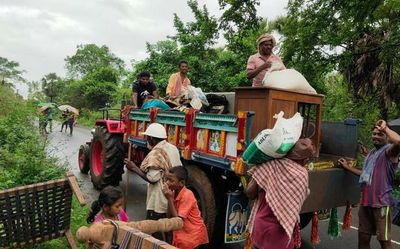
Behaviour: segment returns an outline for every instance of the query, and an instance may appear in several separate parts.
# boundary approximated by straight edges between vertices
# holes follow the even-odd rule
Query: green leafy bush
[[[37,126],[35,128],[35,108],[28,105],[22,100],[15,97],[11,90],[2,86],[0,97],[0,106],[3,111],[0,115],[0,189],[3,189],[59,178],[63,176],[66,169],[58,165],[56,159],[47,156],[45,151],[46,145],[46,140],[39,135]]]
[[[35,125],[36,119],[36,107],[17,97],[10,88],[4,86],[0,86],[0,183],[0,189],[6,189],[18,186],[26,185],[64,177],[66,168],[59,164],[56,158],[49,157],[46,153],[46,148],[47,142],[44,137],[39,135],[38,129]],[[75,234],[77,229],[81,226],[86,224],[86,216],[89,209],[80,207],[74,197],[72,208],[71,223],[72,234]],[[61,248],[69,248],[65,238],[61,238],[40,244],[32,248],[40,249]],[[77,246],[82,249],[86,247],[83,243]]]

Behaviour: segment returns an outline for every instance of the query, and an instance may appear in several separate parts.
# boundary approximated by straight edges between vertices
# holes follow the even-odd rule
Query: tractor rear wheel
[[[194,165],[191,165],[186,167],[188,171],[188,177],[187,186],[194,194],[197,200],[200,211],[203,219],[207,228],[208,233],[210,241],[211,241],[214,234],[214,229],[216,221],[217,212],[217,208],[216,203],[214,192],[211,181],[204,172],[199,167]]]
[[[90,168],[89,160],[90,156],[90,148],[88,144],[85,144],[80,146],[78,156],[78,162],[79,168],[81,173],[86,174],[89,172]]]
[[[124,149],[122,141],[122,134],[110,134],[106,128],[101,126],[96,127],[91,145],[90,169],[91,177],[92,182],[95,188],[101,189],[108,185],[118,186],[120,181],[122,180],[123,169],[123,165]]]

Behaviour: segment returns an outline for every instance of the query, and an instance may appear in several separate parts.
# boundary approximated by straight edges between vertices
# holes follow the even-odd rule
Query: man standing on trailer
[[[272,49],[276,45],[276,41],[274,37],[270,34],[267,33],[260,36],[257,40],[257,45],[258,53],[250,56],[247,63],[247,75],[248,79],[252,79],[252,87],[264,86],[262,82],[266,73],[271,66],[273,62],[280,62],[284,66],[280,69],[285,69],[284,65],[280,57],[273,54]]]

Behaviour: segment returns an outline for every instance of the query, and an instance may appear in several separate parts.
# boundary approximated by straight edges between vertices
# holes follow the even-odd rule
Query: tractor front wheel
[[[96,127],[91,145],[90,170],[92,183],[96,189],[101,189],[108,185],[117,186],[122,179],[123,169],[123,165],[124,149],[122,141],[122,134],[110,134],[106,128],[101,126]]]
[[[81,173],[86,174],[89,172],[90,168],[89,160],[90,156],[90,148],[88,144],[85,144],[80,146],[78,156],[78,162],[79,168]]]

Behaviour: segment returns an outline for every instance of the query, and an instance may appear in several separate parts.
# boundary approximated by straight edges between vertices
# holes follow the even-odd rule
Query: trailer
[[[181,154],[182,162],[189,172],[188,187],[194,192],[207,227],[212,245],[216,245],[222,241],[226,243],[236,243],[244,240],[246,223],[250,210],[247,198],[242,194],[248,180],[246,172],[250,166],[245,164],[242,158],[243,153],[252,140],[261,130],[273,127],[275,122],[274,115],[282,110],[287,118],[298,112],[305,118],[301,137],[309,137],[317,147],[318,155],[310,165],[318,165],[321,161],[333,166],[339,157],[345,157],[353,161],[356,157],[357,149],[358,121],[349,119],[343,122],[322,122],[322,107],[323,95],[300,93],[265,87],[244,87],[235,89],[234,102],[230,101],[230,108],[235,112],[228,114],[213,114],[201,113],[192,109],[182,112],[177,111],[143,110],[125,107],[119,120],[98,120],[92,141],[80,148],[79,159],[81,169],[90,170],[92,181],[95,187],[101,188],[109,184],[118,185],[123,171],[123,158],[129,153],[135,162],[140,164],[147,152],[146,141],[142,134],[150,123],[156,122],[162,124],[166,129],[169,142],[177,146]],[[344,206],[348,203],[355,204],[359,201],[359,191],[358,178],[338,167],[328,167],[330,168],[309,170],[309,182],[310,194],[303,205],[301,213],[301,227],[307,226],[314,211]]]

